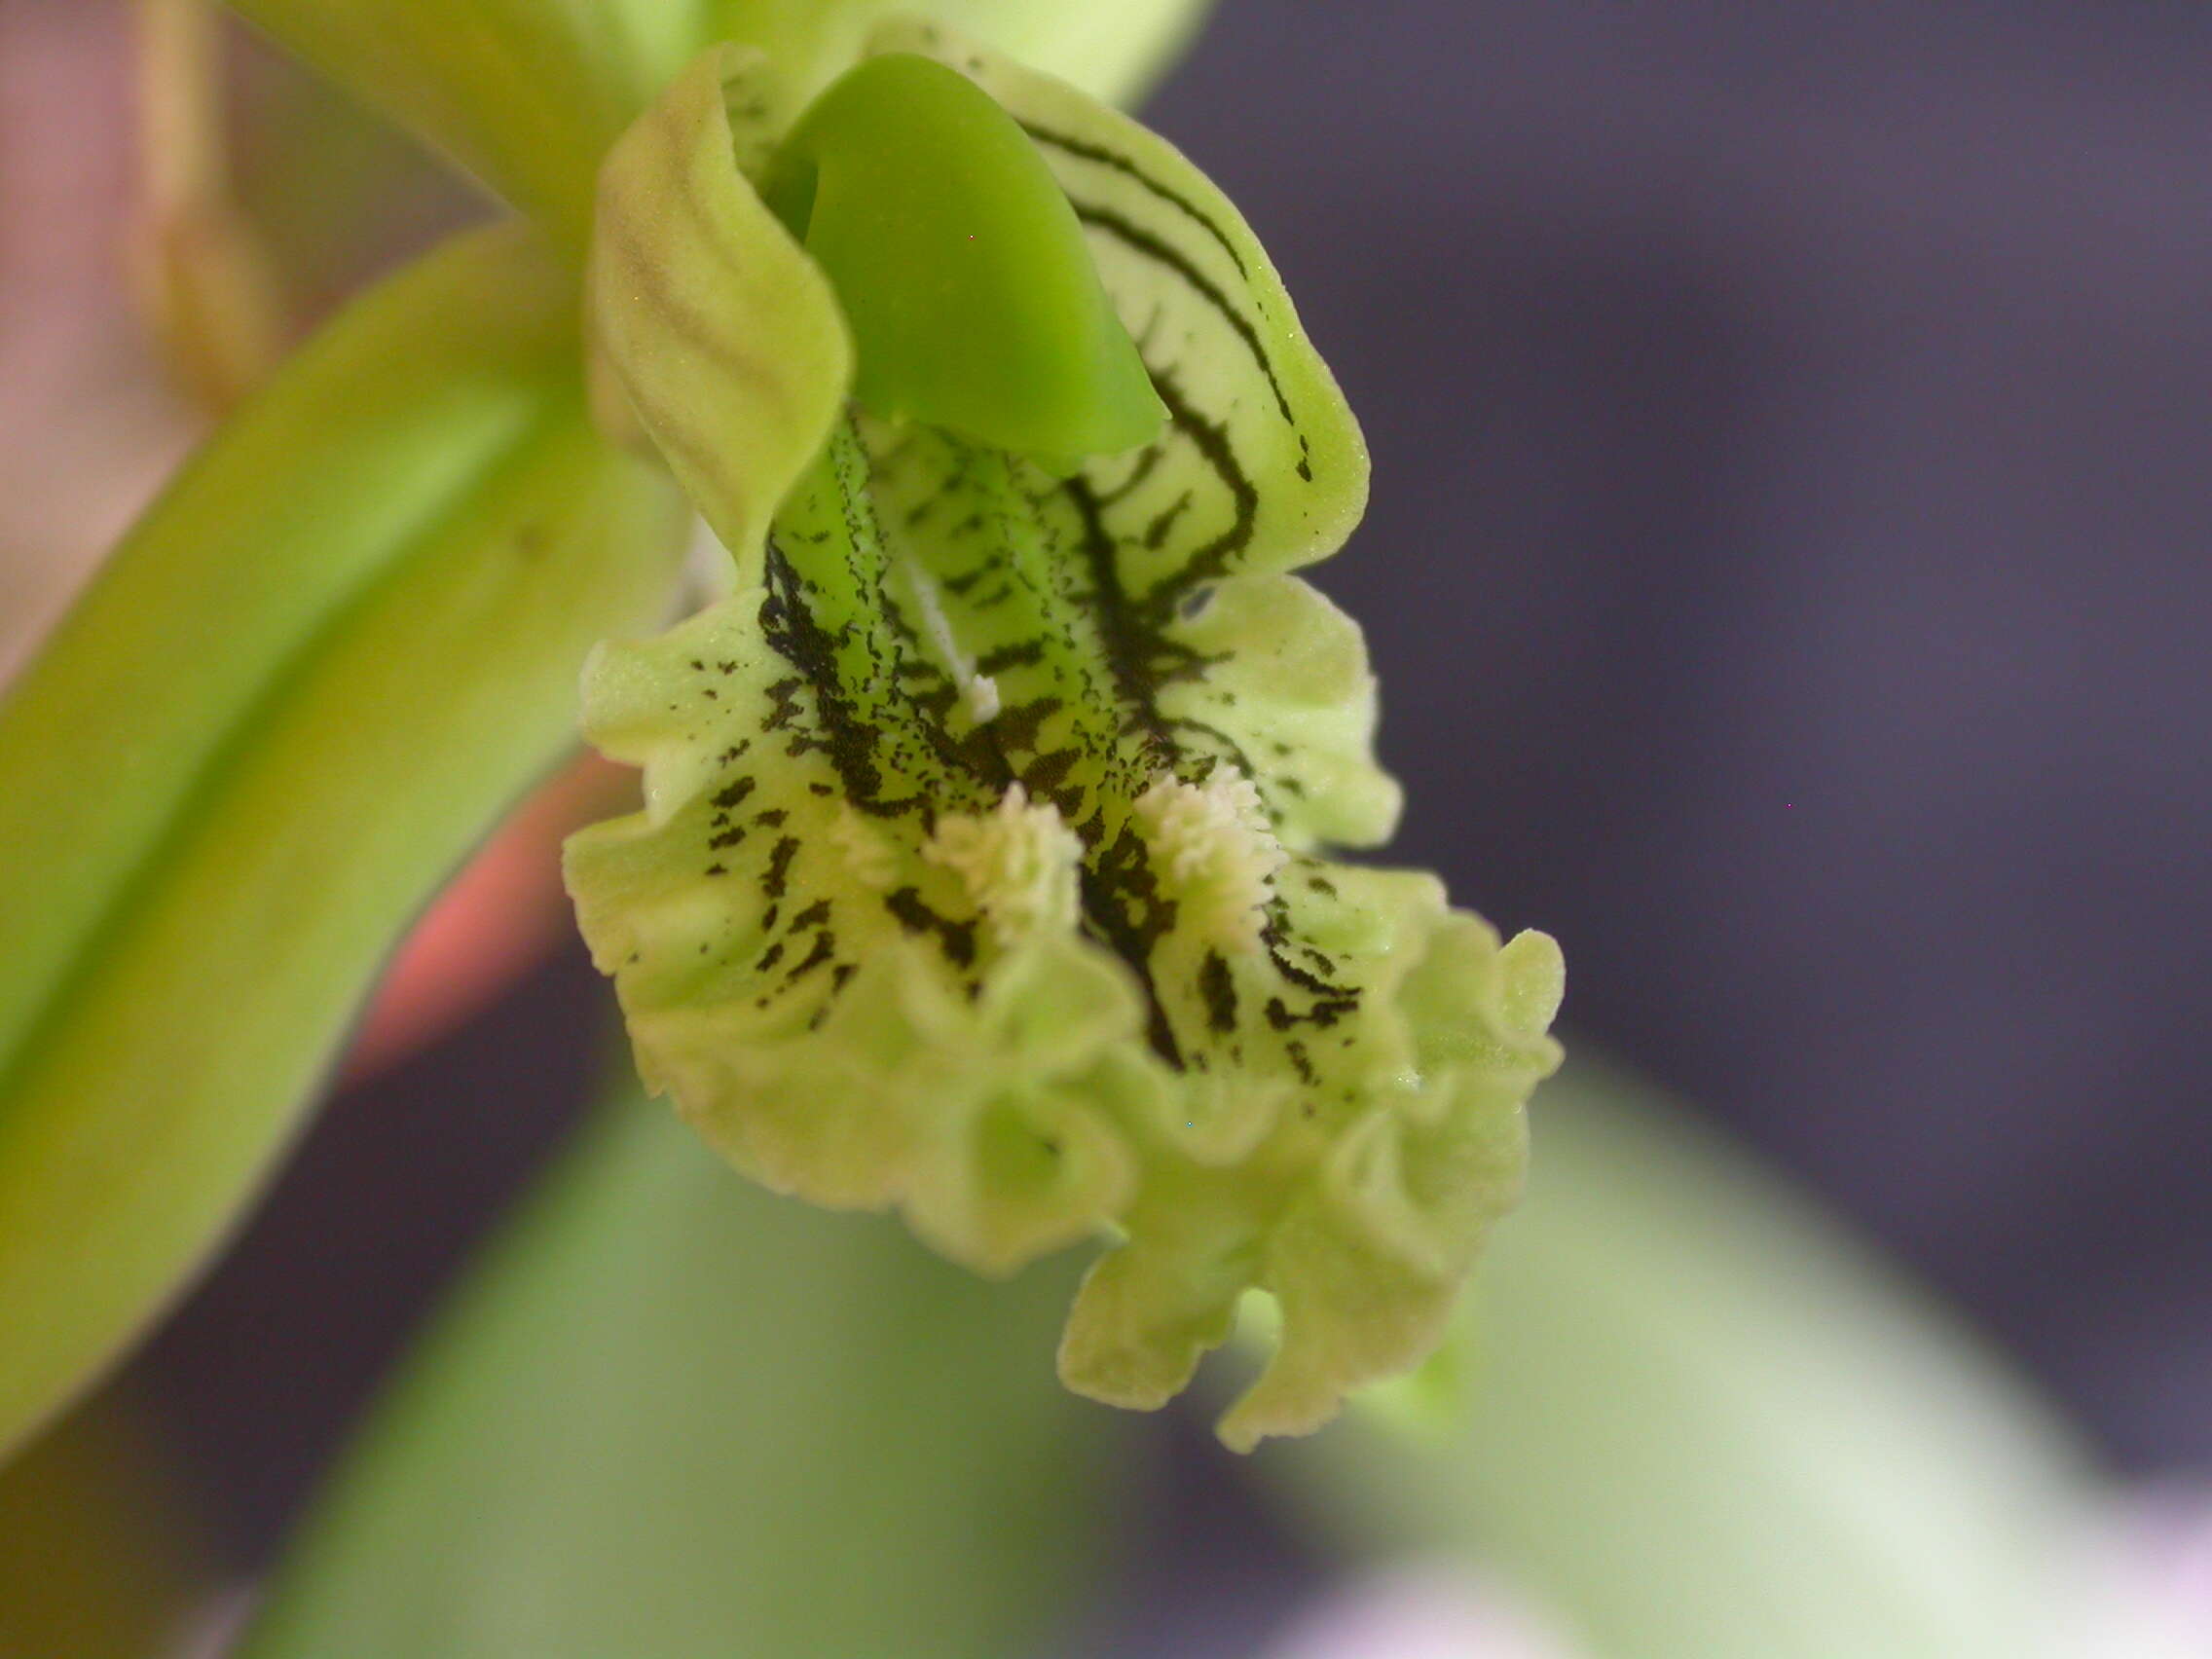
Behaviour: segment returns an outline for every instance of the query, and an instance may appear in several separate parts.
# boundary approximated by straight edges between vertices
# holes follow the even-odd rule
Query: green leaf
[[[1111,1422],[1056,1388],[1042,1349],[1066,1275],[1037,1272],[1013,1287],[988,1287],[932,1259],[886,1223],[828,1217],[749,1189],[662,1112],[626,1102],[565,1158],[462,1291],[372,1422],[278,1579],[245,1658],[630,1659],[979,1659],[1050,1651],[1049,1630],[1076,1609],[1115,1517],[1104,1465],[1118,1449]]]
[[[510,800],[563,753],[571,726],[576,666],[593,637],[666,613],[684,519],[677,495],[647,467],[608,450],[589,426],[576,369],[574,286],[531,236],[511,227],[463,240],[356,303],[198,457],[129,539],[0,710],[0,933],[10,943],[0,962],[0,1447],[15,1441],[128,1342],[229,1226],[283,1142],[404,924]]]
[[[937,426],[851,414],[787,494],[771,492],[756,430],[797,455],[802,428],[737,420],[734,401],[791,378],[780,342],[724,384],[712,370],[757,335],[756,291],[803,261],[730,158],[755,146],[726,114],[776,104],[730,66],[680,84],[616,155],[601,228],[621,266],[595,261],[595,294],[611,363],[739,564],[740,591],[660,640],[604,650],[587,676],[586,732],[611,756],[645,767],[645,811],[573,839],[568,878],[597,962],[615,978],[643,1069],[742,1169],[825,1204],[902,1208],[920,1235],[985,1272],[1088,1235],[1118,1239],[1077,1300],[1060,1356],[1070,1385],[1120,1405],[1160,1406],[1227,1333],[1244,1289],[1266,1288],[1285,1313],[1277,1362],[1222,1425],[1232,1445],[1317,1426],[1347,1389],[1417,1364],[1435,1342],[1486,1227],[1518,1191],[1526,1094],[1559,1058],[1544,1032],[1561,996],[1557,947],[1537,934],[1505,944],[1424,875],[1335,864],[1325,845],[1380,840],[1398,805],[1370,753],[1375,692],[1356,627],[1288,571],[1335,550],[1364,503],[1367,462],[1356,426],[1254,238],[1220,193],[1161,141],[1081,94],[924,25],[892,25],[878,46],[939,55],[1002,101],[1055,174],[1170,419],[1154,442],[1062,477]],[[631,217],[618,204],[681,194],[691,210]],[[974,319],[943,318],[951,350]]]
[[[1864,1245],[1633,1080],[1578,1059],[1545,1090],[1536,1114],[1538,1154],[1529,1201],[1495,1238],[1470,1296],[1471,1350],[1458,1361],[1448,1429],[1407,1433],[1357,1404],[1334,1435],[1273,1453],[1259,1465],[1322,1533],[1372,1552],[1432,1560],[1449,1544],[1468,1563],[1536,1593],[1590,1652],[1619,1659],[2069,1659],[2085,1651],[2079,1550],[2094,1489],[2082,1449],[2020,1381]]]
[[[606,151],[685,63],[718,40],[759,48],[771,55],[794,100],[781,112],[786,119],[853,61],[869,27],[900,7],[894,0],[230,0],[235,10],[545,226],[563,246],[579,255],[588,240],[595,173]],[[1195,32],[1208,0],[1124,0],[1105,8],[1082,0],[952,0],[930,9],[1110,99],[1134,96]]]
[[[0,1653],[30,1659],[53,1654],[74,1659],[144,1659],[169,1648],[186,1618],[216,1592],[215,1577],[196,1517],[180,1500],[174,1468],[143,1400],[127,1387],[105,1391],[85,1402],[0,1471]]]

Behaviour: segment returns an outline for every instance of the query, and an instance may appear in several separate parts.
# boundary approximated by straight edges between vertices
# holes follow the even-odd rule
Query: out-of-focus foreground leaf
[[[589,425],[577,371],[575,291],[532,237],[512,227],[470,237],[384,286],[347,313],[198,458],[132,534],[0,710],[0,1450],[64,1400],[157,1309],[236,1215],[278,1149],[405,922],[504,808],[569,743],[578,664],[596,638],[651,624],[669,606],[686,514],[663,478],[605,446]]]
[[[1526,1206],[1499,1230],[1475,1282],[1473,1346],[1447,1427],[1400,1438],[1373,1420],[1276,1453],[1270,1463],[1308,1513],[1341,1537],[1394,1554],[1457,1546],[1540,1595],[1602,1659],[2073,1659],[2078,1590],[2065,1567],[2090,1485],[2079,1449],[2000,1365],[1833,1224],[1625,1077],[1577,1059],[1547,1089],[1532,1116],[1533,1178]]]
[[[666,1109],[627,1101],[598,1122],[548,1179],[460,1296],[372,1424],[279,1580],[245,1659],[966,1659],[1047,1651],[1050,1621],[1077,1604],[1109,1521],[1100,1464],[1120,1440],[1108,1414],[1060,1390],[1048,1354],[1070,1275],[1048,1269],[994,1286],[932,1257],[886,1218],[830,1215],[764,1194],[734,1176]]]
[[[925,10],[1108,100],[1128,101],[1142,91],[1196,30],[1211,0],[958,0],[912,6],[904,0],[230,0],[237,12],[536,219],[578,256],[588,239],[596,169],[608,148],[684,64],[710,44],[728,39],[767,50],[787,93],[789,115],[854,59],[870,27],[893,11]]]
[[[188,1524],[164,1462],[128,1391],[108,1390],[92,1398],[0,1473],[0,1653],[21,1659],[140,1659],[159,1652],[183,1623],[192,1601],[209,1588],[204,1542]]]

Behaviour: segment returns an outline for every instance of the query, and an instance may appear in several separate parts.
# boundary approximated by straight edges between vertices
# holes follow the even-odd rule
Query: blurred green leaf
[[[576,365],[574,286],[535,240],[512,227],[468,238],[372,293],[303,352],[192,464],[135,531],[0,711],[0,1451],[65,1399],[155,1312],[236,1216],[285,1137],[404,924],[500,812],[571,741],[578,664],[599,636],[651,625],[669,607],[686,513],[663,478],[602,444],[588,423]]]
[[[97,1393],[0,1472],[0,1653],[15,1659],[138,1659],[164,1651],[195,1602],[214,1589],[206,1541],[193,1525],[144,1414],[127,1389]]]
[[[930,1256],[885,1218],[828,1214],[764,1194],[732,1174],[667,1111],[627,1101],[602,1119],[555,1170],[461,1292],[371,1426],[277,1582],[246,1659],[971,1659],[1044,1651],[1051,1622],[1079,1606],[1114,1509],[1101,1463],[1122,1443],[1108,1413],[1064,1394],[1051,1373],[1050,1335],[1070,1285],[1064,1271],[1033,1271],[1008,1286],[985,1283]]]
[[[1628,1078],[1573,1059],[1531,1110],[1535,1171],[1528,1205],[1500,1227],[1475,1282],[1473,1349],[1449,1431],[1393,1434],[1378,1414],[1354,1413],[1343,1432],[1272,1452],[1261,1463],[1326,1530],[1370,1550],[1431,1556],[1449,1542],[1540,1595],[1602,1659],[2071,1659],[2081,1651],[2067,1557],[2093,1485],[2079,1448],[1997,1360],[1831,1222]]]

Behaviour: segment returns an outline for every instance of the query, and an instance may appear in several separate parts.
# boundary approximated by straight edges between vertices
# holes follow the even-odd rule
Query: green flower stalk
[[[644,768],[645,810],[573,838],[568,879],[597,963],[615,979],[642,1070],[736,1166],[768,1185],[830,1206],[894,1207],[935,1248],[990,1274],[1088,1237],[1108,1240],[1069,1314],[1059,1368],[1072,1388],[1125,1407],[1155,1408],[1183,1388],[1255,1289],[1280,1305],[1279,1346],[1220,1429],[1232,1447],[1318,1426],[1353,1388],[1415,1366],[1435,1346],[1484,1233],[1519,1189],[1527,1095],[1558,1063],[1559,952],[1540,933],[1501,941],[1426,875],[1343,864],[1328,851],[1385,839],[1400,803],[1371,756],[1375,689],[1356,626],[1291,571],[1337,549],[1363,510],[1368,467],[1358,429],[1254,236],[1220,193],[1161,139],[1077,91],[918,21],[880,26],[864,63],[806,109],[767,55],[727,46],[699,58],[615,146],[603,171],[588,273],[592,329],[609,379],[735,560],[736,592],[654,641],[602,647],[585,675],[586,732],[607,755]]]
[[[231,1226],[295,1127],[406,923],[481,835],[571,742],[575,663],[610,628],[648,628],[668,613],[689,515],[665,476],[606,445],[592,427],[575,360],[572,288],[528,227],[513,222],[466,235],[356,303],[290,362],[196,459],[125,541],[0,711],[0,1456],[113,1357]]]

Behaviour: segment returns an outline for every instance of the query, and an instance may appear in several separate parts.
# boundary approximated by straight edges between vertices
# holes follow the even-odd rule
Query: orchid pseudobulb
[[[721,47],[696,62],[616,146],[604,171],[589,276],[594,336],[611,381],[737,563],[736,593],[652,641],[603,646],[586,673],[586,731],[606,754],[645,769],[645,810],[572,838],[568,879],[596,960],[615,980],[642,1071],[741,1171],[828,1206],[895,1207],[939,1251],[992,1274],[1087,1238],[1108,1241],[1070,1312],[1059,1362],[1069,1386],[1112,1403],[1151,1408],[1179,1392],[1254,1288],[1280,1305],[1278,1348],[1221,1427],[1233,1447],[1316,1427],[1355,1386],[1413,1367],[1433,1347],[1485,1231],[1519,1187],[1527,1095],[1555,1066],[1561,960],[1542,934],[1503,942],[1426,875],[1337,862],[1328,851],[1384,839],[1399,798],[1371,756],[1375,689],[1356,626],[1291,571],[1337,549],[1363,509],[1367,461],[1356,426],[1254,237],[1220,193],[1160,138],[1073,90],[914,21],[880,27],[866,62],[802,114],[758,52]],[[841,152],[889,142],[913,165],[835,173]]]

